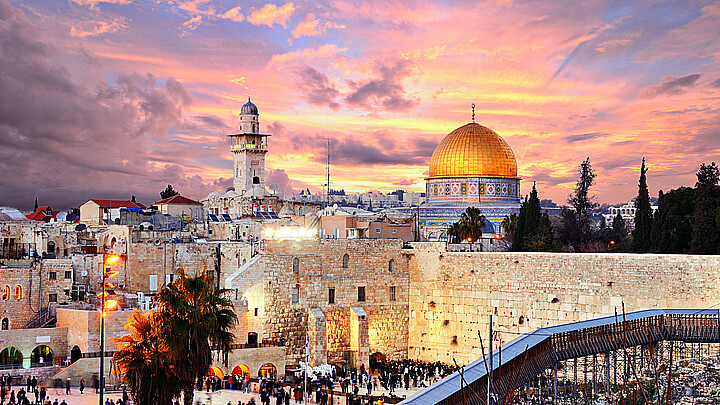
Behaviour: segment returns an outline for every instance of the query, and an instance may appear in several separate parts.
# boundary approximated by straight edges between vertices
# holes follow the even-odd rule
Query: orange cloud
[[[268,3],[260,9],[254,9],[247,18],[249,22],[255,25],[266,25],[271,28],[276,23],[286,28],[286,23],[288,19],[293,13],[295,9],[293,3],[289,2],[282,6],[278,7],[276,5]]]
[[[241,7],[237,6],[239,7],[231,8],[221,15],[221,18],[226,19],[237,22],[241,22],[245,19],[244,15],[239,11],[241,11]]]

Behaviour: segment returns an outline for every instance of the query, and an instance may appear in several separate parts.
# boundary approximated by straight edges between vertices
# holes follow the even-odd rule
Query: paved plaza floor
[[[230,402],[232,405],[236,405],[240,400],[244,405],[254,396],[256,404],[260,405],[260,399],[258,394],[249,393],[233,390],[219,390],[215,392],[195,391],[194,404],[199,405],[226,405]],[[99,395],[95,394],[93,389],[86,389],[82,395],[76,387],[72,389],[70,395],[65,395],[65,389],[48,388],[48,397],[53,401],[57,398],[59,403],[65,400],[68,405],[99,405]],[[395,394],[401,397],[410,395],[419,389],[411,389],[407,391],[403,389],[397,390]],[[108,392],[104,397],[116,400],[122,397],[122,392]],[[346,405],[345,397],[338,395],[334,395],[334,405]],[[373,395],[389,394],[388,392],[382,389],[378,392],[373,390]],[[366,393],[366,389],[360,389],[361,395]],[[290,404],[295,405],[298,403],[291,399]],[[271,404],[275,405],[275,400],[273,397]],[[13,387],[17,391],[20,387]],[[314,401],[309,401],[309,403],[314,403]]]

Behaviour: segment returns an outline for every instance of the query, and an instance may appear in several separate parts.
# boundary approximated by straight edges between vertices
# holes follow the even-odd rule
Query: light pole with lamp
[[[122,258],[118,255],[104,255],[103,263],[102,291],[99,295],[101,299],[101,332],[100,355],[100,366],[99,405],[103,405],[105,380],[104,377],[104,363],[105,341],[105,323],[104,321],[107,314],[107,310],[116,308],[119,303],[115,300],[107,300],[107,294],[106,287],[114,288],[114,285],[106,282],[106,279],[116,277],[120,272],[116,270],[107,270],[106,266],[116,263]]]

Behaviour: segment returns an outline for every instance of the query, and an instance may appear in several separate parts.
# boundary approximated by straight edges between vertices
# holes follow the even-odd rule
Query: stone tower
[[[231,151],[233,155],[235,192],[242,196],[254,198],[264,198],[266,193],[264,185],[266,180],[265,161],[265,155],[267,151],[267,138],[270,134],[261,134],[259,130],[259,115],[257,107],[248,98],[248,102],[242,106],[239,116],[239,133],[228,135],[231,139]]]

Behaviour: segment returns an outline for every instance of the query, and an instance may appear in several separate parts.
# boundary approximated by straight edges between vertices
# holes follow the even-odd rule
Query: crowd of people
[[[56,398],[52,399],[46,387],[39,384],[36,376],[28,377],[25,381],[19,380],[19,384],[15,385],[21,387],[16,391],[12,383],[13,378],[8,374],[0,376],[0,405],[68,405],[64,399]],[[105,405],[124,405],[128,404],[128,394],[123,390],[122,397],[115,400],[109,398],[105,401]],[[65,383],[65,394],[69,395],[72,391],[69,377]],[[84,377],[79,380],[79,392],[83,395],[85,386]],[[94,383],[95,392],[98,393],[98,382],[97,379]],[[55,388],[62,388],[56,381]]]

